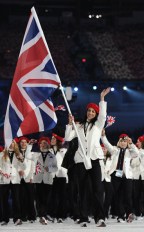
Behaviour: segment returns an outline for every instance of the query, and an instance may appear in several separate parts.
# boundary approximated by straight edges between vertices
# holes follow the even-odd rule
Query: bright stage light
[[[96,90],[97,88],[97,86],[93,86],[93,90]]]
[[[123,90],[127,90],[128,89],[127,86],[123,86]]]
[[[114,91],[116,89],[113,87],[112,86],[111,91]]]
[[[74,87],[74,91],[77,92],[78,91],[78,87]]]

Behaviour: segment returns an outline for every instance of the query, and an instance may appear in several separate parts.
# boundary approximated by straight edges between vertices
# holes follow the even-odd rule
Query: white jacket
[[[139,149],[139,155],[134,161],[136,162],[133,162],[132,167],[133,167],[132,172],[133,170],[133,177],[136,181],[137,180],[140,178],[141,175],[141,179],[144,180],[144,149]]]
[[[133,175],[131,163],[133,159],[135,159],[139,154],[137,147],[133,144],[131,144],[129,149],[128,147],[125,152],[124,160],[123,165],[123,171],[127,179],[133,179]],[[115,146],[112,146],[107,139],[106,136],[104,136],[101,138],[104,145],[108,150],[112,156],[112,162],[110,173],[111,174],[115,171],[116,171],[118,160],[120,152],[120,148]]]
[[[112,161],[113,163],[112,158],[114,157],[108,157],[106,161],[106,163],[104,163],[104,160],[99,160],[100,166],[101,166],[102,180],[103,182],[105,180],[107,182],[111,182],[111,174],[110,176],[112,165]]]
[[[55,178],[55,176],[58,177],[65,177],[66,179],[67,184],[68,182],[68,178],[67,169],[61,166],[66,152],[67,152],[67,149],[66,148],[62,148],[58,151],[57,152],[55,156],[56,156],[58,170],[57,171],[53,173]],[[51,149],[49,149],[51,153],[55,154],[54,153],[54,151],[51,147]]]
[[[26,158],[25,157],[24,162],[25,166],[24,175],[23,177],[26,183],[29,183],[32,179],[33,181],[35,170],[35,164],[33,160],[30,160]]]
[[[4,175],[0,174],[0,184],[3,184],[3,176]],[[2,157],[3,156],[3,152],[0,152],[0,161]],[[1,171],[1,166],[0,169]],[[1,164],[1,160],[0,162]]]
[[[20,162],[16,157],[14,153],[13,159],[11,164],[11,162],[9,157],[7,157],[6,161],[2,156],[0,159],[0,171],[2,171],[2,173],[6,174],[10,177],[8,178],[7,178],[3,175],[2,179],[2,183],[5,184],[9,184],[11,182],[13,184],[20,184],[21,178],[19,174],[19,170],[20,171],[25,169],[25,164]]]
[[[54,176],[53,172],[56,172],[58,170],[57,165],[57,161],[55,155],[51,154],[53,153],[48,153],[48,154],[44,162],[43,161],[42,155],[41,152],[31,152],[32,146],[30,145],[29,144],[27,148],[29,152],[29,154],[27,151],[27,155],[26,158],[34,161],[35,165],[35,171],[33,181],[35,183],[42,183],[42,180],[45,184],[49,184],[52,185],[53,183],[53,176]],[[39,164],[40,172],[38,173],[36,173],[37,164],[38,166]],[[48,170],[47,172],[45,168],[48,168]]]
[[[101,101],[99,104],[100,109],[99,113],[98,118],[91,130],[90,131],[90,126],[92,125],[89,125],[87,130],[86,137],[84,131],[84,126],[79,124],[76,124],[78,132],[79,135],[84,149],[86,153],[84,154],[87,156],[91,159],[94,160],[99,159],[103,159],[104,157],[103,151],[100,144],[101,133],[105,123],[106,117],[106,108],[107,104],[105,101]],[[74,138],[77,137],[75,130],[74,130],[72,125],[68,125],[66,126],[65,137],[65,141],[70,141]],[[76,164],[77,163],[84,162],[83,157],[83,153],[80,145],[79,143],[78,149],[76,152],[74,159]]]

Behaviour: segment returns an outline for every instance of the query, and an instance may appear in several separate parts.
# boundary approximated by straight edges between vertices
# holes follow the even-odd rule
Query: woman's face
[[[20,142],[20,148],[22,149],[26,149],[27,147],[27,141],[24,139],[23,138]]]
[[[137,146],[139,150],[142,146],[142,142],[141,144],[140,140],[137,140]]]
[[[49,147],[48,142],[44,140],[43,139],[40,143],[40,150],[43,149],[41,150],[45,149],[48,149]]]
[[[102,147],[103,153],[104,151],[104,156],[106,156],[107,152],[108,151],[106,147]]]
[[[96,117],[96,111],[92,108],[88,108],[87,113],[87,120],[89,121]]]
[[[119,147],[124,149],[127,148],[128,144],[128,141],[124,139],[122,139],[119,143]]]
[[[56,145],[57,141],[57,139],[53,136],[51,139],[51,145],[54,146]]]

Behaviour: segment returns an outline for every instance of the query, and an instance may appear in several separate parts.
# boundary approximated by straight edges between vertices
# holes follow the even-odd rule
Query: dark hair
[[[141,144],[141,148],[144,149],[144,141],[142,141]]]
[[[109,157],[111,160],[111,153],[108,151],[107,150],[106,157],[106,161]]]
[[[97,120],[98,116],[98,113],[96,113],[96,116],[92,119],[91,119],[90,123],[91,121],[91,126],[90,128],[91,130],[94,124]],[[84,125],[87,121],[87,113],[84,118],[80,123],[82,125]]]
[[[62,142],[56,139],[57,152],[58,151],[63,147],[63,146]],[[53,147],[53,145],[50,146]]]

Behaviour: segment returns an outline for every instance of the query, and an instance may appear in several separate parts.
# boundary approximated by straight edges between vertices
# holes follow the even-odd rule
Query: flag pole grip
[[[72,123],[77,135],[79,142],[80,145],[83,153],[83,158],[86,156],[85,151],[82,144],[78,131],[75,123],[73,119],[72,122]],[[59,88],[61,91],[66,105],[68,112],[68,113],[72,115],[69,105],[64,92],[63,89],[62,85],[60,84]]]

